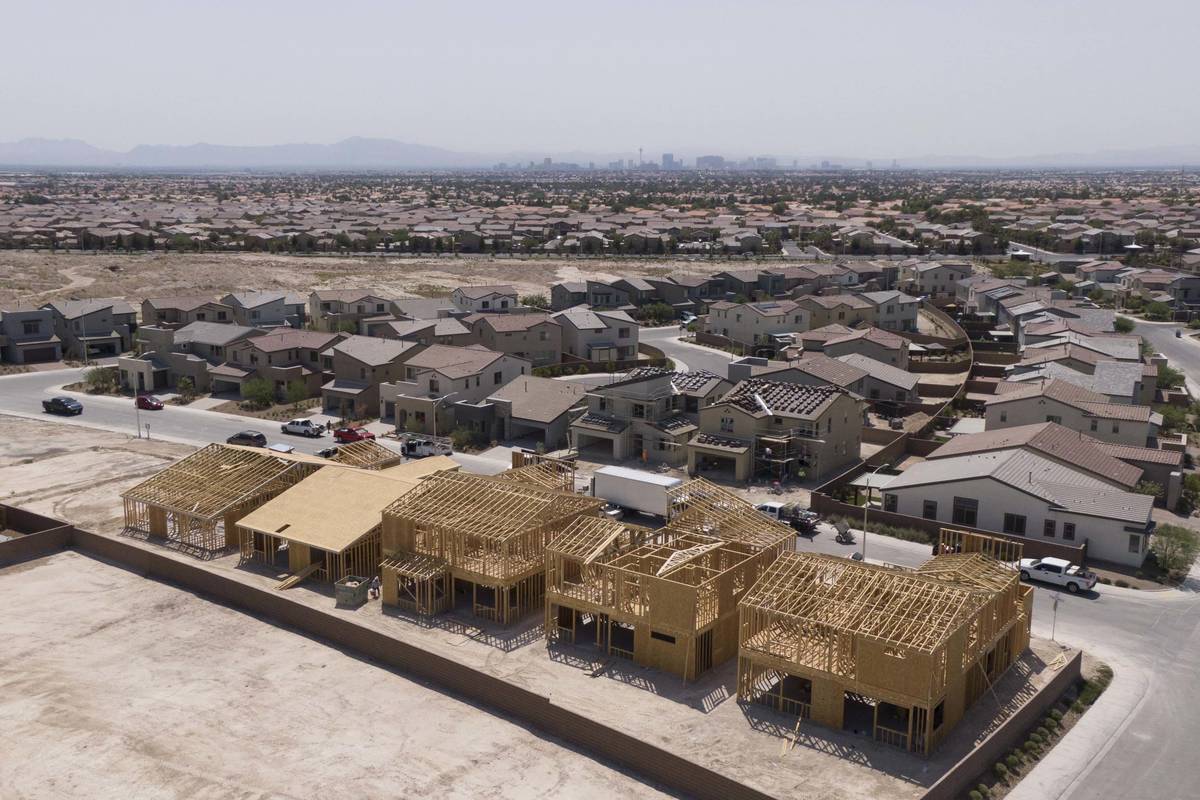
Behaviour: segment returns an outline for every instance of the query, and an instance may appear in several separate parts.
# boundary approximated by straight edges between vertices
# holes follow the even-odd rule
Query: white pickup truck
[[[313,437],[313,438],[320,437],[324,434],[324,426],[321,426],[309,419],[293,419],[281,425],[281,432],[289,434]]]
[[[1065,587],[1069,593],[1076,593],[1082,590],[1091,590],[1097,582],[1097,576],[1063,559],[1049,557],[1041,559],[1022,559],[1020,563],[1020,577],[1024,580],[1036,580]]]

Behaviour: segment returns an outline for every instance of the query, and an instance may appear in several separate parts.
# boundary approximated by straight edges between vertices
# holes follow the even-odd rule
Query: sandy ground
[[[568,259],[564,258],[498,259],[485,256],[384,258],[365,256],[282,256],[248,253],[192,254],[97,254],[0,251],[0,305],[43,303],[55,299],[124,297],[136,303],[147,297],[228,292],[253,289],[297,291],[307,296],[311,291],[324,288],[366,288],[394,297],[448,295],[453,288],[465,284],[504,283],[514,285],[520,293],[548,293],[549,284],[564,280],[613,279],[622,276],[711,271],[728,268],[728,262],[678,259]]]
[[[915,798],[992,726],[995,707],[980,705],[931,760],[918,759],[850,732],[806,726],[797,731],[795,718],[736,702],[736,663],[728,660],[689,684],[671,675],[605,656],[588,646],[546,648],[539,614],[531,615],[508,629],[479,624],[474,618],[441,614],[432,626],[421,626],[402,616],[382,613],[377,601],[355,610],[334,610],[393,636],[507,679],[636,736],[656,743],[774,795],[841,800],[864,797]],[[140,684],[127,685],[120,654],[101,649],[102,660],[91,663],[91,648],[107,640],[109,626],[119,631],[112,649],[125,648],[139,682],[183,681],[181,698],[212,686],[211,702],[218,702],[231,730],[226,734],[207,733],[217,744],[198,746],[197,761],[187,760],[188,771],[176,773],[173,742],[155,750],[110,720],[101,735],[126,737],[122,756],[159,760],[182,788],[211,774],[203,759],[219,760],[216,751],[230,755],[230,772],[212,772],[212,779],[244,774],[247,786],[271,787],[308,767],[300,759],[286,767],[264,766],[265,759],[298,742],[299,752],[320,766],[314,774],[323,775],[325,753],[303,736],[316,736],[299,719],[320,719],[320,741],[329,735],[334,715],[359,709],[366,714],[382,696],[348,677],[346,690],[313,692],[293,662],[318,664],[310,670],[327,669],[340,657],[333,653],[301,658],[279,658],[253,650],[233,657],[240,669],[211,675],[205,648],[216,645],[226,609],[192,611],[192,598],[177,608],[149,581],[145,590],[118,581],[110,588],[81,590],[88,604],[58,602],[60,587],[72,585],[72,576],[46,578],[10,597],[9,576],[0,574],[0,607],[37,607],[36,592],[54,585],[56,602],[13,621],[0,618],[0,642],[20,641],[20,653],[35,652],[44,643],[60,676],[42,675],[41,684],[67,686],[75,670],[92,669],[96,682],[134,693]],[[132,441],[120,435],[0,416],[0,483],[35,511],[60,512],[68,521],[114,536],[120,530],[120,491],[162,464],[168,452],[150,448],[180,446]],[[1003,705],[1051,676],[1044,647],[996,686]],[[483,757],[472,765],[461,765],[456,781],[430,792],[439,795],[478,790],[480,797],[503,793],[489,788],[491,766]],[[204,566],[251,585],[272,588],[279,578],[255,567],[241,567],[235,554],[204,562]],[[361,745],[368,759],[360,762],[357,744],[348,749],[347,780],[369,790],[373,779],[359,763],[391,763],[368,736]],[[328,611],[335,606],[330,588],[308,583],[288,592],[290,599]],[[536,791],[572,796],[584,782],[554,789],[553,767],[539,764],[532,771]],[[200,656],[180,667],[154,649],[161,637],[163,648],[194,639]],[[13,692],[0,681],[0,753],[13,726],[4,719]],[[12,658],[0,647],[0,677],[23,672],[27,654]],[[61,648],[78,647],[70,637],[87,633],[87,657],[76,667]],[[122,601],[136,591],[142,614],[137,623],[120,615]],[[447,730],[429,738],[431,747],[466,736],[455,722],[446,724]],[[188,739],[205,737],[187,721],[187,702],[172,696]],[[103,475],[103,482],[83,493],[87,500],[74,501],[83,475]],[[62,758],[90,764],[84,741],[63,752]],[[124,539],[194,564],[191,557],[147,542]],[[254,640],[282,635],[264,623],[255,623]],[[225,796],[219,782],[187,796]],[[383,717],[398,721],[420,713],[419,705]],[[50,428],[62,428],[72,440],[71,452],[64,452],[64,440]],[[240,646],[243,628],[237,620],[229,645]],[[59,612],[67,618],[62,635],[54,632]],[[195,688],[184,680],[204,665]],[[480,726],[492,724],[487,714],[475,710]],[[201,627],[191,622],[192,613],[211,622]],[[21,684],[20,690],[36,694],[37,683]],[[377,680],[391,683],[393,676],[376,670]],[[460,750],[469,754],[478,742],[468,740]],[[298,796],[326,796],[330,792],[299,792]],[[385,702],[418,702],[388,695]],[[21,727],[17,742],[34,735]],[[37,466],[56,458],[53,470]],[[152,648],[146,664],[139,650]],[[106,591],[123,599],[109,601]],[[156,616],[160,602],[166,615]],[[0,787],[5,778],[0,762]]]
[[[460,797],[464,798],[607,797],[667,797],[654,789],[529,730],[337,650],[172,587],[70,552],[0,571],[0,604],[23,612],[0,617],[0,770],[0,793],[6,798],[207,798]]]

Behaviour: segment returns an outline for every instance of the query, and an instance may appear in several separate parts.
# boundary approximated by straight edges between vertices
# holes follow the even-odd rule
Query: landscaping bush
[[[1183,372],[1169,365],[1163,365],[1158,368],[1157,386],[1161,389],[1174,389],[1178,388],[1184,384],[1185,377]]]
[[[86,392],[93,394],[113,393],[117,386],[117,371],[115,367],[102,367],[98,366],[88,370],[84,375],[84,381]]]
[[[983,800],[983,795],[977,790],[972,789],[968,794],[968,797],[972,800]]]
[[[243,385],[242,392],[245,404],[252,408],[267,408],[273,404],[275,397],[274,385],[268,380],[260,378],[248,380]]]
[[[878,524],[868,522],[868,534],[879,534],[906,541],[910,541],[925,544],[933,544],[933,538],[926,532],[920,529]],[[828,518],[829,523],[835,523],[842,519],[853,528],[857,528],[863,524],[860,516],[857,520],[837,515],[833,515]]]
[[[1008,768],[1015,770],[1019,768],[1021,761],[1016,755],[1010,755],[1005,758],[1005,760]]]
[[[993,766],[993,771],[1000,780],[1005,780],[1009,772],[1008,767],[1003,763],[998,762]]]
[[[1148,319],[1158,321],[1165,321],[1171,318],[1171,309],[1166,303],[1160,302],[1153,302],[1146,305],[1145,312]]]
[[[297,381],[292,381],[287,384],[285,393],[286,401],[297,409],[308,397],[308,390],[304,383]]]
[[[1117,316],[1114,320],[1114,328],[1117,333],[1127,334],[1132,332],[1134,328],[1134,322],[1129,318],[1121,316]]]
[[[177,393],[181,401],[186,402],[190,402],[194,399],[196,395],[194,382],[189,377],[181,377],[177,383]]]
[[[1176,525],[1164,524],[1156,528],[1152,537],[1151,550],[1158,565],[1170,575],[1177,576],[1188,573],[1200,552],[1200,534],[1191,529]]]
[[[1129,588],[1130,584],[1126,581],[1122,579],[1115,580],[1115,586],[1122,588]]]
[[[989,797],[991,793],[990,788],[985,784],[980,783],[976,788],[976,791],[983,797]]]

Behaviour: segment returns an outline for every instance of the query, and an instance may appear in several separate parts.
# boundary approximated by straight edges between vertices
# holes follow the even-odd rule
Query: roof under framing
[[[499,474],[495,477],[505,480],[517,481],[552,490],[574,492],[575,488],[575,471],[573,466],[568,462],[552,459],[547,459],[540,462],[510,469]]]
[[[645,544],[611,558],[605,566],[639,575],[647,575],[670,582],[691,586],[700,586],[742,563],[755,555],[746,545],[693,534],[684,534],[669,542]]]
[[[567,526],[547,547],[547,551],[565,558],[579,561],[588,564],[599,558],[627,549],[636,537],[636,530],[622,523],[607,517],[578,517]]]
[[[915,572],[867,564],[822,554],[786,552],[772,564],[739,604],[792,620],[797,625],[823,625],[838,631],[871,638],[915,651],[934,652],[966,621],[977,613],[990,599],[990,594]]]
[[[256,448],[247,448],[211,443],[123,493],[123,500],[143,503],[199,518],[213,519],[271,487],[274,482],[293,471],[303,475],[331,462],[310,457],[297,458]]]
[[[671,502],[668,529],[676,533],[689,533],[746,544],[756,549],[764,549],[795,538],[795,531],[790,527],[770,519],[741,497],[702,478],[697,478],[667,491]]]
[[[476,536],[501,542],[550,521],[577,514],[597,511],[603,504],[602,500],[582,495],[548,490],[523,482],[456,472],[444,472],[428,477],[414,490],[384,509],[384,515],[406,519],[418,524],[450,529],[461,535]]]
[[[351,467],[373,470],[379,470],[400,464],[404,461],[402,455],[383,446],[372,440],[361,440],[339,446],[332,460],[336,463]]]
[[[978,552],[969,553],[938,555],[921,565],[915,570],[918,574],[966,587],[980,589],[990,592],[1001,592],[1020,580],[1015,570]]]

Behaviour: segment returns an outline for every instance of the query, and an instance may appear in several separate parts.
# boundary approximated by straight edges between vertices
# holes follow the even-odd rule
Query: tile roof
[[[533,376],[521,376],[511,381],[489,396],[489,400],[510,401],[514,418],[544,423],[550,423],[571,409],[586,403],[586,387],[576,382],[555,380]]]
[[[733,405],[756,416],[779,415],[797,416],[803,418],[816,418],[840,395],[850,396],[844,390],[831,386],[811,386],[800,384],[778,382],[760,378],[754,378],[740,382],[719,403]]]
[[[511,332],[524,331],[545,323],[554,325],[558,323],[548,314],[540,313],[518,314],[472,314],[462,319],[463,324],[473,327],[477,324],[483,324],[498,332]]]
[[[884,363],[859,353],[852,353],[844,355],[837,356],[835,360],[864,371],[870,377],[891,385],[910,391],[915,391],[919,381],[919,376],[889,364]]]
[[[514,287],[510,285],[471,285],[458,287],[455,292],[469,299],[481,299],[493,294],[501,295],[516,296],[517,293]]]
[[[341,334],[286,328],[280,328],[253,339],[253,346],[263,352],[275,352],[297,348],[306,349],[324,350],[342,338]]]
[[[421,346],[411,342],[354,335],[334,344],[332,349],[337,353],[341,353],[371,366],[381,366],[393,363],[408,351]]]
[[[420,369],[433,369],[451,378],[463,377],[479,373],[497,360],[505,357],[505,354],[490,350],[478,345],[462,347],[435,344],[426,347],[406,360],[405,365]]]

